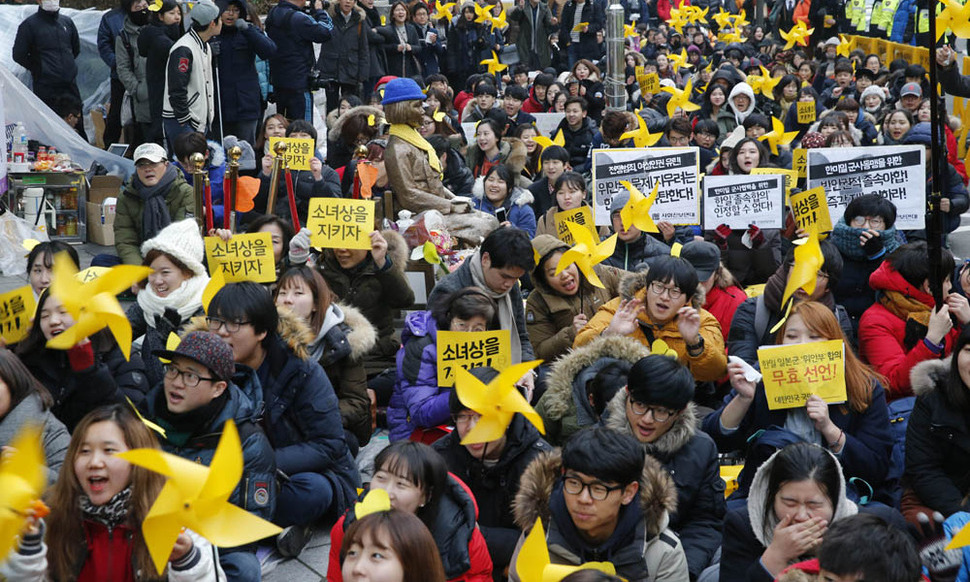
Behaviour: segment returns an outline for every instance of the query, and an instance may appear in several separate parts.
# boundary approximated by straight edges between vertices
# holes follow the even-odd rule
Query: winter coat
[[[274,57],[277,50],[276,43],[255,25],[249,24],[243,30],[234,27],[223,26],[221,33],[218,37],[221,49],[218,59],[219,89],[222,119],[233,122],[257,120],[261,119],[263,101],[260,86],[259,77],[256,67],[256,59],[268,60]],[[239,21],[244,21],[247,16],[245,4],[236,2],[240,8]]]
[[[17,29],[12,49],[13,60],[31,73],[33,92],[45,100],[55,97],[59,91],[71,87],[76,94],[77,90],[75,83],[78,71],[75,60],[80,53],[80,44],[78,31],[72,19],[59,12],[49,12],[38,7],[37,11],[23,20]]]
[[[334,294],[343,302],[358,309],[377,330],[378,337],[376,346],[369,355],[390,358],[396,353],[400,343],[394,339],[394,319],[397,311],[411,306],[414,302],[414,292],[410,287],[404,274],[408,258],[407,245],[402,236],[392,231],[386,230],[381,233],[388,243],[386,262],[384,268],[378,269],[369,254],[362,263],[348,270],[341,268],[332,249],[324,249],[320,257],[320,271]]]
[[[423,27],[413,23],[418,30],[419,43],[422,48],[419,54],[415,55],[418,61],[420,68],[426,78],[431,75],[438,74],[441,72],[439,61],[447,54],[446,33],[443,29],[439,30],[432,26],[430,22]],[[427,41],[427,37],[428,33],[435,33],[437,37],[436,41],[430,45]]]
[[[573,323],[573,318],[581,312],[591,319],[600,307],[618,295],[622,272],[613,267],[598,265],[592,267],[606,288],[601,288],[591,284],[581,275],[579,292],[572,296],[563,296],[553,290],[545,281],[545,276],[540,274],[542,266],[538,265],[533,272],[532,281],[535,287],[526,300],[526,320],[529,336],[537,357],[549,363],[566,354],[572,346],[576,333]]]
[[[957,97],[970,97],[970,76],[963,76],[960,72],[960,68],[956,66],[956,61],[947,67],[941,67],[938,69],[939,73],[938,79],[942,89],[948,94]]]
[[[527,190],[517,187],[505,198],[501,207],[506,210],[506,220],[516,228],[526,231],[531,238],[535,236],[536,228],[536,218],[531,205],[533,201],[532,194]],[[474,208],[495,216],[498,209],[493,205],[492,201],[485,197],[484,186],[484,176],[480,176],[476,181],[472,191]]]
[[[460,22],[449,29],[447,33],[447,43],[448,51],[446,58],[447,69],[452,78],[464,80],[467,76],[485,70],[480,61],[491,58],[491,53],[497,43],[495,36],[491,31],[490,25],[475,23]],[[459,14],[457,18],[464,18]]]
[[[592,119],[586,118],[578,129],[574,130],[569,127],[568,121],[564,118],[559,124],[556,130],[552,132],[554,136],[561,130],[564,138],[565,148],[570,156],[570,165],[575,172],[583,173],[591,169],[588,157],[589,152],[594,142],[601,137]]]
[[[445,168],[443,170],[443,185],[450,191],[457,196],[471,196],[475,183],[475,177],[461,154],[455,148],[449,148],[447,155]]]
[[[518,24],[518,35],[515,42],[520,62],[528,64],[537,63],[540,70],[550,66],[551,60],[551,48],[547,38],[557,30],[552,21],[552,14],[546,2],[538,1],[534,7],[530,1],[521,6],[517,5],[509,15],[509,21]]]
[[[275,43],[277,48],[275,56],[270,59],[271,80],[274,88],[292,91],[306,91],[308,86],[308,76],[315,61],[313,49],[313,43],[324,43],[330,39],[333,26],[328,14],[323,10],[315,10],[312,16],[305,13],[292,2],[280,1],[270,9],[265,20],[265,29],[270,39]]]
[[[723,338],[726,346],[728,339],[729,333],[734,316],[738,308],[748,299],[744,290],[736,284],[725,268],[721,267],[721,271],[731,278],[729,283],[723,288],[716,283],[706,295],[706,301],[703,307],[716,318],[720,325]]]
[[[203,41],[195,29],[190,29],[186,34],[179,38],[172,47],[166,67],[162,114],[163,119],[174,119],[181,125],[188,125],[195,131],[207,133],[214,123],[216,111],[215,95],[217,90],[213,68],[213,53],[207,41]]]
[[[121,7],[115,7],[104,13],[99,24],[97,35],[97,41],[98,53],[102,60],[111,70],[112,79],[118,78],[116,72],[116,47],[115,40],[123,28],[126,17],[125,13]]]
[[[606,366],[623,360],[632,365],[650,353],[650,349],[632,338],[619,336],[607,336],[598,338],[586,345],[570,351],[552,363],[546,382],[547,388],[535,406],[535,410],[542,418],[546,430],[545,439],[555,446],[561,446],[579,430],[595,425],[599,420],[587,396],[587,385]]]
[[[700,382],[717,380],[725,374],[727,362],[720,326],[715,317],[701,307],[704,302],[704,290],[699,286],[691,301],[691,305],[700,312],[700,334],[703,340],[703,351],[698,356],[692,356],[688,352],[685,340],[680,333],[675,318],[661,326],[653,323],[645,311],[637,316],[639,325],[631,336],[648,346],[653,342],[645,335],[645,330],[650,329],[653,340],[662,338],[670,348],[677,352],[679,361],[690,369],[695,379]],[[585,345],[601,334],[609,325],[621,302],[634,297],[645,302],[647,270],[625,275],[620,282],[620,296],[603,305],[585,327],[578,333],[574,342],[575,347]]]
[[[708,435],[698,430],[699,420],[694,403],[689,402],[686,407],[673,421],[668,430],[653,443],[641,443],[646,454],[661,463],[674,482],[677,492],[677,510],[670,515],[670,528],[677,533],[683,546],[691,576],[694,580],[710,563],[721,543],[721,527],[725,509],[725,484],[720,475],[717,446]],[[619,389],[605,410],[603,423],[606,427],[635,437],[635,429],[630,426],[626,411],[629,394],[627,390]]]
[[[360,7],[355,5],[347,20],[334,3],[329,10],[333,26],[330,39],[321,46],[321,51],[317,61],[317,66],[323,78],[333,80],[342,85],[351,85],[355,87],[367,82],[370,77],[370,54],[368,38],[370,30],[365,11]]]
[[[62,422],[56,418],[52,411],[46,408],[37,392],[31,392],[0,419],[0,447],[9,446],[26,425],[42,426],[41,440],[44,452],[48,485],[52,485],[57,480],[59,471],[65,459],[67,449],[70,442],[70,435]]]
[[[720,582],[770,582],[775,578],[764,567],[761,562],[761,556],[771,542],[774,528],[779,521],[773,510],[766,511],[766,499],[768,495],[768,479],[770,470],[777,456],[776,452],[758,470],[754,478],[746,506],[728,511],[724,520],[723,541],[720,568]],[[834,514],[829,523],[854,515],[859,512],[859,508],[846,497],[845,479],[840,475],[840,488],[838,492],[833,492],[835,499],[833,506]]]
[[[657,460],[646,457],[639,489],[639,502],[621,506],[616,529],[612,537],[600,547],[594,548],[583,542],[565,507],[563,487],[560,478],[563,470],[560,450],[539,455],[526,470],[521,479],[514,505],[515,524],[525,532],[529,532],[539,518],[543,522],[551,563],[572,565],[608,559],[615,566],[616,574],[631,582],[680,582],[688,580],[688,567],[680,540],[670,528],[670,515],[676,510],[677,494],[673,481]],[[520,580],[513,556],[508,579],[515,582]],[[526,536],[524,532],[516,549],[516,557]]]
[[[437,325],[430,311],[419,311],[407,314],[401,336],[401,345],[396,358],[396,379],[387,410],[387,418],[390,442],[407,440],[415,429],[430,428],[450,422],[449,395],[452,389],[439,385],[437,377]]]
[[[604,5],[592,0],[586,0],[581,6],[582,14],[579,21],[588,23],[586,31],[579,33],[579,43],[578,58],[584,58],[594,62],[598,59],[597,32],[604,29],[605,21]],[[577,7],[575,0],[570,0],[563,8],[560,19],[559,38],[559,46],[564,52],[572,42],[571,33],[574,23],[575,14]]]
[[[362,8],[365,14],[366,18],[364,25],[367,33],[370,70],[368,77],[368,83],[386,75],[386,59],[382,48],[383,36],[377,31],[381,26],[381,15],[376,6],[369,8],[358,4],[358,7]]]
[[[341,417],[344,428],[354,433],[361,447],[369,441],[372,432],[371,427],[370,400],[367,394],[367,375],[361,360],[375,347],[377,340],[377,332],[375,328],[360,311],[351,306],[336,303],[332,306],[342,314],[343,320],[329,328],[323,327],[310,346],[311,354],[323,350],[318,360],[337,394]]]
[[[216,448],[223,434],[226,422],[233,420],[239,433],[242,447],[243,470],[242,477],[229,497],[228,502],[266,520],[272,520],[275,509],[277,494],[276,467],[273,449],[263,431],[258,424],[260,420],[256,406],[234,383],[229,383],[225,392],[226,396],[224,405],[209,418],[200,419],[202,424],[187,437],[184,444],[177,445],[170,440],[170,436],[157,435],[162,449],[169,453],[206,466],[211,465]],[[149,393],[142,408],[143,416],[165,428],[167,435],[172,435],[177,431],[160,416],[160,407],[167,407],[163,383],[159,383]]]
[[[423,74],[420,68],[419,59],[425,49],[421,44],[417,28],[411,22],[405,22],[406,44],[410,46],[410,50],[402,52],[398,51],[398,47],[401,43],[395,25],[388,20],[388,24],[377,30],[383,38],[383,48],[386,60],[386,73],[401,77],[415,77]]]
[[[429,530],[437,546],[448,582],[492,582],[492,563],[483,536],[477,525],[478,507],[474,496],[466,484],[450,473],[444,491],[435,493],[439,498],[438,511]],[[330,552],[326,579],[330,582],[342,582],[340,549],[345,531],[356,519],[355,508],[351,507],[335,524],[330,533]],[[360,500],[366,496],[366,491],[361,493]]]
[[[342,195],[339,176],[334,169],[325,164],[321,164],[321,180],[315,180],[312,172],[307,170],[291,170],[293,193],[296,199],[296,206],[301,225],[306,227],[311,198],[338,198]],[[284,177],[281,172],[278,183],[278,189],[272,214],[292,222],[288,190]],[[260,181],[259,190],[253,201],[256,212],[266,213],[271,182],[271,176],[260,173],[259,177]]]
[[[125,404],[127,398],[136,404],[142,401],[149,389],[143,362],[137,354],[132,354],[130,360],[125,358],[119,347],[111,340],[100,342],[94,344],[105,348],[94,349],[94,364],[81,371],[72,370],[66,351],[49,349],[43,347],[31,352],[19,354],[31,374],[43,384],[55,401],[49,411],[71,431],[86,414],[100,406],[117,403]]]
[[[143,259],[140,249],[142,242],[144,202],[137,193],[135,183],[138,174],[133,174],[125,184],[118,199],[114,226],[115,246],[122,263],[127,264],[140,265]],[[179,173],[171,184],[165,196],[166,205],[172,222],[176,222],[195,215],[194,190]]]
[[[512,508],[514,497],[519,488],[520,479],[528,466],[540,453],[551,451],[552,447],[542,438],[538,431],[521,414],[516,414],[505,433],[507,444],[494,464],[485,465],[478,459],[474,458],[460,442],[458,431],[454,430],[433,444],[433,448],[443,456],[450,472],[467,484],[473,495],[479,508],[478,524],[486,540],[505,539],[509,548],[513,547],[521,532],[514,522]]]
[[[839,250],[843,260],[843,270],[833,293],[838,303],[844,306],[848,314],[852,318],[856,328],[860,317],[874,302],[876,293],[869,285],[869,279],[872,274],[882,263],[885,257],[893,252],[903,241],[894,228],[879,233],[884,245],[881,251],[870,258],[859,244],[861,229],[853,228],[846,224],[844,218],[840,218],[835,226],[830,239]]]
[[[913,491],[924,505],[947,516],[970,509],[967,494],[970,490],[970,430],[966,413],[949,401],[945,389],[950,380],[951,358],[943,360],[932,360],[920,363],[913,368],[911,374],[913,392],[918,396],[907,426],[906,436],[904,485]]]
[[[634,241],[627,243],[618,239],[612,256],[608,257],[602,264],[615,267],[627,271],[633,271],[640,264],[653,257],[670,255],[670,247],[647,233],[642,233],[640,237]]]
[[[527,162],[528,153],[524,142],[517,138],[503,138],[499,143],[499,151],[495,160],[490,160],[491,165],[504,164],[516,179],[516,185],[522,188],[529,188],[530,182],[520,175]],[[467,165],[475,177],[483,176],[486,172],[484,165],[486,161],[484,154],[475,141],[467,147],[465,159]]]
[[[138,53],[138,41],[141,31],[145,30],[146,26],[136,26],[129,17],[125,17],[123,29],[117,36],[115,42],[116,46],[114,51],[116,66],[112,71],[124,85],[126,91],[130,96],[135,121],[139,123],[151,123],[151,115],[150,100],[147,77],[146,59]]]
[[[173,322],[163,315],[156,315],[154,325],[149,325],[146,321],[143,308],[135,301],[125,312],[131,326],[133,339],[142,338],[140,353],[143,354],[144,372],[147,379],[146,392],[151,387],[163,381],[164,370],[158,357],[154,355],[154,351],[166,349],[167,342],[171,333],[182,334],[183,327],[187,325],[193,317],[204,316],[204,312],[201,307],[189,317],[182,318],[178,327],[173,326]]]
[[[165,75],[157,73],[165,70],[169,52],[174,43],[180,36],[179,25],[164,26],[159,23],[152,23],[142,29],[139,35],[137,44],[138,54],[146,59],[145,64],[145,70],[155,72],[146,76],[149,98],[151,120],[160,123],[164,98]]]
[[[891,400],[912,394],[911,373],[914,366],[922,361],[938,359],[942,356],[936,354],[927,347],[923,340],[928,327],[911,318],[904,319],[892,312],[883,302],[892,305],[888,298],[882,299],[883,291],[894,291],[904,294],[911,300],[926,305],[928,311],[934,304],[933,297],[910,285],[897,271],[893,270],[887,262],[883,262],[870,277],[870,287],[877,292],[877,301],[860,317],[859,334],[859,355],[887,380],[887,397]],[[959,323],[944,336],[944,356],[949,354],[961,330]]]

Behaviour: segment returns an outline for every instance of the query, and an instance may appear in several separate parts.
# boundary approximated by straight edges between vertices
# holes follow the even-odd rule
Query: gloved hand
[[[306,263],[309,257],[310,241],[310,230],[304,226],[290,241],[288,257],[291,265],[302,265]]]
[[[746,231],[752,246],[751,248],[756,249],[764,245],[766,239],[762,230],[757,226],[749,223],[749,229]]]
[[[241,32],[246,30],[250,26],[247,20],[241,18],[237,18],[234,25],[236,29]]]
[[[871,258],[875,258],[882,254],[884,247],[884,243],[882,237],[877,234],[870,236],[862,246],[867,256]]]
[[[954,582],[960,569],[962,557],[962,550],[958,549],[950,550],[944,550],[948,542],[943,525],[944,517],[938,512],[934,512],[932,520],[924,513],[917,514],[917,518],[920,524],[917,534],[917,545],[921,562],[929,571],[932,582]]]
[[[728,238],[731,234],[732,231],[730,227],[725,224],[721,224],[714,229],[714,242],[718,245],[721,250],[728,250]]]
[[[73,371],[80,372],[92,367],[95,363],[95,359],[92,344],[88,339],[84,339],[67,351],[70,366]]]

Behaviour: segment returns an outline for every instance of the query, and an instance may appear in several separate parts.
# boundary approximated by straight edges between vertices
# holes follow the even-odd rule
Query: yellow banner
[[[588,206],[584,206],[576,209],[558,212],[555,215],[555,222],[557,237],[562,241],[570,246],[576,243],[573,238],[566,225],[567,222],[571,222],[581,225],[586,226],[596,238],[597,233],[592,214],[592,209]]]
[[[292,170],[310,170],[310,161],[315,155],[315,144],[313,139],[309,138],[285,138],[272,137],[270,140],[270,152],[275,152],[274,147],[276,143],[282,141],[289,145],[284,154],[284,163],[286,167]]]
[[[316,248],[371,249],[370,234],[374,229],[375,204],[374,200],[330,198],[314,198],[310,200],[308,222],[307,226],[311,232],[311,245]]]
[[[797,121],[800,124],[810,124],[815,122],[817,115],[816,104],[814,101],[808,102],[802,102],[800,101],[796,103]]]
[[[510,330],[495,330],[482,332],[463,332],[439,331],[437,335],[437,379],[439,387],[449,387],[454,385],[457,366],[468,370],[475,367],[488,366],[500,371],[510,365]]]
[[[807,178],[807,150],[803,148],[797,148],[793,150],[792,169],[797,172],[797,178]]]
[[[769,409],[774,410],[800,407],[805,406],[809,395],[818,395],[828,403],[841,403],[847,400],[844,372],[844,347],[842,339],[793,345],[763,347],[758,350],[758,356]]]
[[[218,237],[206,237],[205,242],[207,261],[211,272],[220,267],[226,282],[253,281],[259,283],[276,281],[275,260],[270,232],[246,234],[234,234],[228,242]]]
[[[817,232],[822,233],[830,232],[833,228],[826,197],[824,187],[817,187],[812,189],[792,194],[790,198],[791,207],[797,227],[807,231],[809,226],[813,224],[817,225]]]
[[[648,93],[655,94],[660,92],[660,81],[657,73],[651,73],[649,74],[639,74],[636,78],[642,93]]]
[[[26,285],[0,295],[0,334],[7,344],[12,344],[23,340],[27,335],[31,326],[31,319],[34,315],[36,305],[31,285]]]

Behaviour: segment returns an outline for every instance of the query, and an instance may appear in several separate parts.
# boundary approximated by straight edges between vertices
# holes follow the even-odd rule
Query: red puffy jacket
[[[670,10],[675,7],[679,9],[685,6],[691,5],[691,0],[658,0],[657,7],[657,12],[660,19],[661,20],[665,21],[670,19]]]
[[[83,567],[77,579],[78,582],[100,582],[108,580],[116,582],[135,582],[132,566],[132,543],[133,531],[125,525],[116,526],[110,533],[105,525],[95,522],[86,520],[82,523],[86,534],[87,555]]]
[[[715,285],[707,294],[705,305],[702,307],[716,317],[720,325],[722,334],[726,345],[730,326],[736,310],[747,298],[745,291],[736,285],[723,289]]]

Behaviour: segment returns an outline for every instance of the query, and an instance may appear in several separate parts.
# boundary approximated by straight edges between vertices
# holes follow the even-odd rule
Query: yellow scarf
[[[389,131],[389,135],[397,137],[419,149],[423,150],[427,154],[429,163],[433,170],[440,175],[442,172],[440,161],[433,147],[424,137],[419,134],[415,128],[405,124],[392,124]]]

